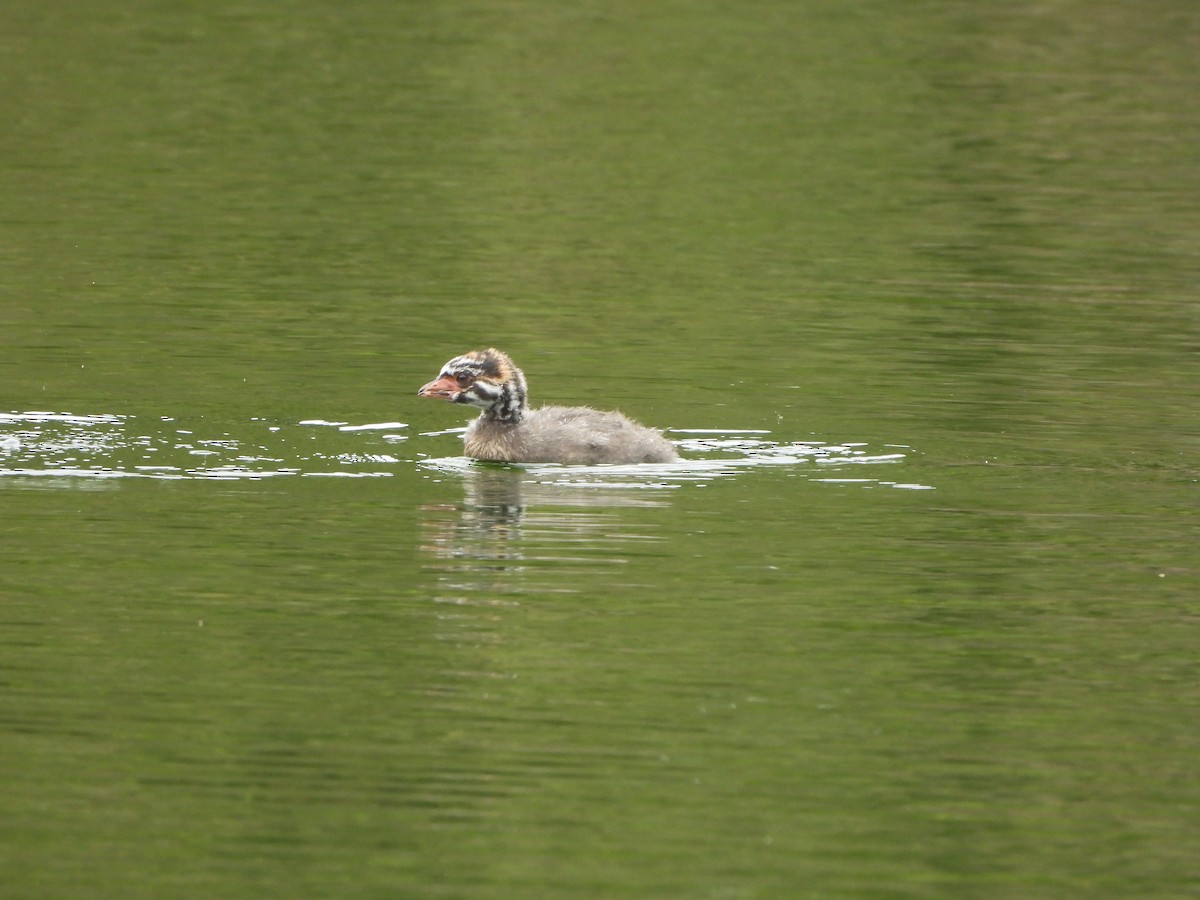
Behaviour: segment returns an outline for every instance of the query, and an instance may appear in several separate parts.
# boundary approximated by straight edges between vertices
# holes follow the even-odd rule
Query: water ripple
[[[889,444],[876,453],[863,442],[831,443],[816,441],[783,442],[766,438],[770,431],[743,429],[672,429],[669,434],[704,435],[673,440],[685,458],[671,463],[625,465],[567,466],[555,464],[510,464],[530,474],[529,483],[592,489],[673,489],[688,483],[701,483],[734,476],[759,467],[814,465],[824,470],[850,466],[854,467],[897,464],[905,460],[907,447]],[[465,456],[421,459],[419,464],[427,470],[461,476],[481,466],[494,466],[499,464],[478,462]],[[913,490],[933,489],[928,485],[871,478],[832,478],[823,471],[813,481],[873,485]]]
[[[74,479],[94,481],[128,478],[167,480],[257,480],[287,476],[334,477],[389,477],[401,460],[387,450],[406,437],[395,433],[408,426],[399,422],[365,423],[331,422],[313,419],[293,424],[274,424],[259,418],[226,431],[203,422],[183,424],[168,416],[146,419],[110,413],[87,415],[57,412],[0,412],[0,478],[9,477],[26,486],[34,479]],[[364,438],[375,446],[363,447]]]
[[[0,477],[19,479],[21,484],[41,478],[101,481],[124,478],[171,480],[256,480],[289,476],[320,477],[390,477],[399,464],[416,463],[427,472],[461,476],[482,466],[496,466],[459,456],[434,458],[398,456],[393,450],[408,445],[402,422],[359,423],[313,419],[280,425],[259,417],[224,430],[203,421],[183,423],[167,415],[148,419],[109,413],[83,415],[61,412],[0,412]],[[613,492],[668,490],[730,477],[761,467],[813,467],[812,480],[835,484],[877,485],[905,489],[930,489],[928,485],[877,478],[833,476],[829,470],[898,464],[905,460],[907,447],[892,444],[877,449],[855,442],[783,441],[773,439],[769,431],[754,429],[674,429],[669,433],[685,458],[673,463],[599,466],[525,465],[512,467],[527,473],[526,484]],[[460,428],[420,435],[430,437],[461,433]]]

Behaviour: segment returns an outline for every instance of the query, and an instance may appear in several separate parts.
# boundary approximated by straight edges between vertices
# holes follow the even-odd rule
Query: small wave
[[[387,477],[397,465],[414,462],[427,472],[460,475],[494,465],[462,457],[404,458],[391,451],[406,444],[406,436],[393,433],[409,426],[400,422],[360,423],[314,419],[293,423],[273,423],[258,417],[225,430],[202,421],[181,421],[165,415],[146,419],[111,413],[81,415],[64,412],[0,412],[0,477],[108,480],[126,478],[173,480],[258,480],[285,477]],[[875,485],[911,490],[930,490],[931,486],[906,481],[834,476],[829,469],[902,464],[911,448],[891,443],[875,449],[862,442],[778,441],[762,429],[671,429],[684,459],[660,464],[582,466],[543,464],[514,465],[527,483],[586,489],[665,490],[732,477],[760,467],[813,467],[813,481],[842,485]],[[462,434],[464,427],[421,434],[425,438]]]
[[[418,465],[436,472],[462,475],[481,466],[504,465],[527,472],[534,483],[576,487],[643,489],[672,489],[687,483],[702,483],[735,476],[759,467],[812,465],[824,467],[890,465],[901,463],[907,456],[897,451],[899,445],[886,445],[887,452],[871,452],[867,444],[859,442],[835,444],[817,441],[780,442],[761,437],[741,437],[745,435],[770,435],[769,431],[753,429],[671,429],[671,433],[709,435],[673,441],[687,458],[671,463],[587,466],[550,464],[508,464],[482,463],[463,456],[421,459]],[[869,478],[838,479],[819,477],[811,480],[829,483],[856,483],[908,489],[932,490],[931,486]]]
[[[79,479],[99,481],[127,478],[167,480],[256,480],[292,476],[380,477],[394,474],[385,468],[402,462],[387,450],[405,436],[382,433],[408,427],[405,423],[395,422],[357,424],[311,420],[291,425],[256,418],[225,431],[201,421],[177,421],[175,417],[158,416],[145,420],[126,415],[34,411],[0,413],[0,478],[12,478],[11,484],[28,484],[30,479]],[[337,426],[314,431],[313,424]]]

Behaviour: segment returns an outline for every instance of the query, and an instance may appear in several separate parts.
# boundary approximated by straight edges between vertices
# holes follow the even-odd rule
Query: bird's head
[[[503,422],[517,423],[523,417],[526,406],[527,389],[524,375],[506,354],[494,348],[472,351],[452,359],[443,366],[437,378],[423,386],[417,394],[421,397],[437,398],[478,408]]]

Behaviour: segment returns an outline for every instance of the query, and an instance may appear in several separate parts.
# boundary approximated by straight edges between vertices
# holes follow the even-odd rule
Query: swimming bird
[[[526,377],[506,353],[494,348],[469,352],[446,362],[436,379],[421,387],[417,396],[443,399],[483,410],[463,434],[466,455],[477,459],[512,462],[582,464],[668,463],[679,458],[674,446],[657,431],[641,425],[616,412],[599,411],[586,407],[545,406],[534,410],[528,406]]]

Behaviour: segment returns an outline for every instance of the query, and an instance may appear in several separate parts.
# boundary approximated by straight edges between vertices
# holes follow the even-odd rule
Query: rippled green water
[[[55,5],[0,10],[0,755],[0,892],[5,896],[1195,897],[1197,892],[1199,422],[1197,418],[1200,18],[1190,3],[854,4],[302,3]],[[628,470],[480,467],[458,459],[461,410],[414,396],[450,355],[491,343],[511,351],[539,400],[620,408],[682,442],[684,464]]]

